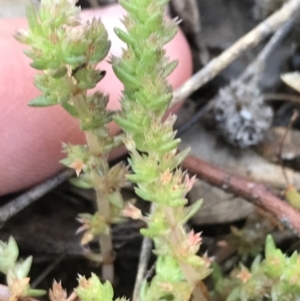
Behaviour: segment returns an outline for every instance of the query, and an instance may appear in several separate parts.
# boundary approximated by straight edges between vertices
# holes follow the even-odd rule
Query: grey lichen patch
[[[259,143],[264,137],[265,133],[271,126],[273,115],[272,109],[264,103],[263,96],[259,88],[254,84],[243,84],[238,81],[234,81],[228,86],[220,90],[214,102],[214,108],[213,110],[218,129],[227,142],[237,147],[244,148]]]

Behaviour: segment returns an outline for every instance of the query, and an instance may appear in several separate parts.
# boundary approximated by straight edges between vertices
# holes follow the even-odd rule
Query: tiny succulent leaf
[[[188,222],[200,209],[203,203],[203,199],[199,199],[191,205],[187,207],[185,207],[186,217],[185,215],[184,219],[181,221],[183,225],[184,224]]]
[[[37,13],[34,6],[32,5],[28,5],[26,8],[26,14],[29,26],[32,31],[36,31],[39,25],[38,20]]]
[[[66,101],[63,100],[62,102],[61,100],[61,104],[64,109],[72,116],[76,118],[80,117],[79,116],[79,115],[78,111],[74,105],[70,104]]]
[[[8,271],[8,270],[14,267],[16,263],[19,254],[19,250],[16,242],[14,238],[10,237],[7,244],[2,241],[0,241],[0,272],[4,273],[5,275]]]
[[[21,261],[15,264],[14,268],[12,269],[15,276],[19,279],[23,279],[27,277],[29,273],[32,263],[32,256],[31,256],[26,259],[27,260]]]
[[[114,191],[114,192],[109,194],[108,197],[109,202],[115,206],[116,207],[122,209],[124,206],[124,201],[122,195],[119,191]]]
[[[265,253],[265,259],[261,261],[261,256],[257,256],[253,262],[250,271],[242,265],[237,269],[232,272],[230,277],[225,278],[219,273],[217,278],[215,277],[216,288],[213,294],[219,297],[215,300],[237,301],[241,300],[250,301],[258,301],[265,300],[264,297],[269,296],[268,300],[280,300],[289,301],[298,300],[300,296],[300,275],[299,271],[300,265],[300,258],[297,252],[293,253],[291,257],[288,257],[282,254],[281,250],[277,249],[271,236],[269,235],[266,240]]]
[[[52,289],[49,290],[49,295],[50,301],[66,301],[67,299],[67,295],[66,290],[64,290],[61,284],[61,282],[57,282],[54,280],[52,285]]]
[[[56,69],[53,69],[49,71],[49,75],[53,77],[54,78],[60,78],[66,75],[68,71],[67,67],[65,66],[63,66]]]
[[[75,290],[76,293],[82,301],[104,301],[102,300],[108,301],[112,301],[113,299],[113,290],[112,286],[109,282],[101,283],[101,282],[97,276],[93,273],[92,273],[91,277],[88,279],[84,278],[86,277],[79,276],[78,282],[79,284],[77,288]]]
[[[35,297],[33,298],[40,297],[41,297],[47,294],[47,291],[46,290],[38,289],[29,289],[26,295],[26,296],[31,297]]]
[[[164,257],[165,256],[160,256],[157,261],[156,264],[156,270],[157,276],[161,281],[165,281],[169,282],[174,283],[181,281],[185,278],[182,272],[176,259],[172,257],[168,256]]]
[[[29,102],[29,106],[36,107],[43,107],[52,106],[58,104],[58,102],[57,100],[50,97],[46,95],[42,95],[34,99]]]
[[[76,187],[84,189],[89,189],[93,188],[93,183],[87,179],[83,178],[84,177],[81,177],[77,178],[71,178],[69,179],[70,183]]]

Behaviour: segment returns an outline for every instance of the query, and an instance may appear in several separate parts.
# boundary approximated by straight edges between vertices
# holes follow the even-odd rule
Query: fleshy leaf
[[[53,98],[46,95],[42,95],[30,101],[28,105],[34,107],[43,107],[52,106],[58,104],[57,100]]]
[[[86,189],[91,189],[93,188],[93,184],[92,183],[88,181],[83,178],[79,177],[80,178],[70,178],[69,180],[71,184],[79,188]]]
[[[112,286],[108,281],[104,283],[101,283],[101,282],[97,276],[93,273],[92,272],[92,276],[88,279],[84,277],[80,276],[78,280],[79,284],[75,291],[79,298],[83,301],[92,301],[90,300],[97,301],[112,301],[113,299],[113,290]]]
[[[0,241],[0,272],[4,273],[5,275],[8,271],[8,270],[14,267],[16,263],[19,254],[19,250],[16,242],[14,238],[10,236],[8,243],[4,243],[3,241]]]

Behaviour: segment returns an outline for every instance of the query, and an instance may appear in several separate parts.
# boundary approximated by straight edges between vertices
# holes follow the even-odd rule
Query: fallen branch
[[[185,99],[202,86],[212,79],[239,57],[247,50],[255,46],[275,31],[294,14],[295,11],[299,9],[300,5],[300,0],[291,0],[284,5],[284,6],[261,23],[226,50],[220,55],[211,61],[203,68],[183,84],[180,88],[175,91],[171,106]]]
[[[193,156],[189,156],[183,161],[182,167],[188,170],[191,174],[195,174],[212,185],[219,187],[242,197],[248,201],[261,208],[266,210],[274,215],[281,222],[299,236],[300,236],[300,212],[292,207],[267,189],[264,185],[250,181],[247,178],[235,176],[228,173]]]
[[[148,237],[144,237],[143,240],[139,260],[138,270],[135,282],[134,290],[132,298],[132,301],[139,301],[142,287],[145,277],[147,270],[148,264],[151,256],[152,246],[152,239]]]
[[[214,119],[218,119],[214,111],[216,110],[216,105],[220,107],[215,111],[223,112],[221,120],[216,120],[220,132],[226,133],[227,139],[225,140],[232,140],[232,137],[228,137],[229,132],[231,134],[238,132],[240,137],[240,131],[237,131],[237,125],[235,125],[233,129],[228,128],[228,122],[225,120],[229,118],[233,119],[232,112],[224,119],[224,115],[228,109],[228,104],[224,106],[224,97],[231,99],[232,105],[238,103],[239,110],[234,113],[238,114],[242,110],[241,105],[254,116],[255,120],[257,113],[256,114],[257,107],[261,108],[260,112],[261,112],[260,122],[256,121],[253,125],[253,120],[251,120],[251,127],[245,127],[243,123],[248,121],[241,116],[240,117],[244,122],[239,126],[243,128],[244,136],[248,138],[247,131],[251,132],[252,139],[247,141],[247,140],[235,137],[231,143],[231,144],[236,143],[245,145],[249,143],[253,144],[254,132],[256,132],[256,141],[261,136],[257,134],[263,132],[270,126],[272,119],[267,117],[272,114],[269,107],[264,105],[265,98],[262,93],[259,83],[264,72],[266,62],[268,58],[291,30],[298,19],[300,7],[295,11],[291,18],[284,23],[276,32],[264,47],[257,57],[242,73],[238,78],[234,80],[226,87],[222,88],[216,96],[196,113],[182,126],[178,130],[177,135],[180,136],[201,119],[206,114],[214,114]],[[257,95],[253,97],[254,91],[257,91]],[[240,88],[237,90],[232,88],[235,86]],[[242,95],[242,99],[239,92],[243,92]]]
[[[31,283],[31,288],[35,288],[51,273],[62,261],[66,256],[67,255],[63,253],[58,256],[40,273],[37,278],[34,279]]]
[[[0,208],[0,227],[4,225],[5,222],[25,208],[56,187],[65,181],[73,175],[74,175],[74,170],[68,169],[63,171],[57,175],[36,186]]]

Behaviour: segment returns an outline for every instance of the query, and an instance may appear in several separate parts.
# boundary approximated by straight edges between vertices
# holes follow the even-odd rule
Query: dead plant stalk
[[[229,48],[226,50],[219,56],[212,60],[203,68],[183,84],[180,88],[175,91],[171,106],[179,102],[183,99],[185,99],[198,89],[215,77],[223,70],[244,53],[244,52],[258,44],[275,31],[294,14],[295,10],[298,10],[300,6],[300,0],[289,0],[284,6],[261,23],[248,33],[241,38]]]
[[[300,212],[292,207],[286,202],[281,199],[268,190],[264,185],[250,181],[246,178],[230,174],[200,159],[193,156],[189,156],[185,160],[182,165],[186,169],[192,174],[195,174],[212,185],[222,188],[226,187],[228,191],[240,196],[257,206],[271,213],[281,222],[299,236],[300,236]]]

